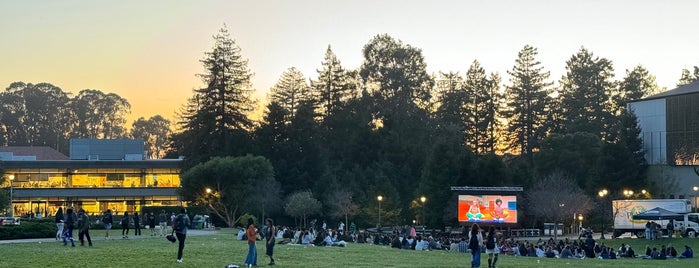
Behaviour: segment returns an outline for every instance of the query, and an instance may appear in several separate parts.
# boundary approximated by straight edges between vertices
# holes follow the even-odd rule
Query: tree
[[[77,96],[72,101],[72,109],[76,117],[76,125],[73,135],[82,138],[99,138],[106,139],[123,138],[127,134],[124,125],[126,121],[126,115],[130,113],[130,105],[127,100],[114,93],[110,93],[106,94],[99,90],[91,89],[86,89],[79,92]]]
[[[603,142],[600,151],[600,156],[598,160],[598,168],[600,171],[593,180],[595,185],[608,189],[613,192],[620,192],[624,189],[633,186],[646,185],[648,184],[646,172],[648,166],[644,157],[643,143],[640,137],[641,130],[638,126],[636,116],[631,112],[624,110],[610,130],[610,139]]]
[[[527,213],[546,220],[552,221],[556,224],[572,218],[574,214],[584,214],[590,211],[594,206],[593,200],[588,196],[584,192],[575,182],[573,179],[561,173],[556,172],[546,176],[531,189],[525,193],[525,197],[527,204]]]
[[[170,136],[170,121],[159,115],[155,115],[146,120],[143,116],[132,123],[131,133],[130,136],[134,138],[139,138],[144,140],[145,147],[149,158],[154,159],[162,158],[165,152],[164,149],[166,145],[168,137]]]
[[[607,130],[613,120],[613,114],[614,106],[611,98],[616,90],[617,86],[614,81],[614,70],[611,61],[594,56],[593,53],[582,47],[579,52],[572,56],[566,63],[567,74],[561,80],[561,97],[566,133],[572,133],[582,131],[589,132],[599,136],[603,139],[607,137]]]
[[[254,182],[254,189],[256,189],[251,196],[249,204],[254,208],[256,212],[261,214],[261,219],[265,219],[266,216],[277,212],[282,206],[282,192],[280,183],[273,177],[266,177]]]
[[[283,73],[278,82],[271,88],[271,101],[275,102],[283,108],[289,117],[286,120],[287,124],[291,122],[293,117],[295,117],[301,103],[309,103],[315,106],[315,99],[301,72],[293,66]]]
[[[330,193],[327,199],[327,205],[329,209],[331,217],[340,218],[344,218],[345,222],[345,226],[349,226],[349,222],[348,218],[355,215],[359,213],[359,206],[353,202],[353,194],[350,190],[342,189],[340,190],[336,190]]]
[[[0,144],[6,144],[30,146],[49,146],[64,153],[68,151],[68,140],[75,120],[69,106],[70,100],[70,94],[58,87],[48,83],[30,84],[22,82],[14,82],[4,92],[0,93],[0,134],[4,134],[0,140]]]
[[[298,192],[289,196],[287,200],[284,208],[286,213],[290,216],[296,219],[300,219],[300,226],[308,226],[307,218],[308,216],[316,214],[320,212],[322,208],[321,202],[314,198],[312,192],[308,190],[304,191]]]
[[[655,76],[651,75],[647,69],[640,65],[637,65],[632,71],[626,70],[626,77],[620,82],[618,95],[613,96],[615,107],[616,107],[614,115],[618,115],[626,108],[626,104],[630,101],[638,100],[644,97],[659,93],[659,88],[656,82]]]
[[[170,153],[185,156],[191,164],[206,160],[213,156],[234,155],[242,155],[250,150],[250,138],[247,132],[252,125],[252,121],[248,117],[248,113],[254,109],[254,102],[251,97],[253,91],[250,81],[252,74],[247,66],[247,60],[242,57],[241,50],[231,38],[229,33],[224,25],[214,37],[214,45],[212,50],[206,53],[201,62],[206,72],[198,75],[206,86],[194,90],[194,94],[183,108],[178,116],[178,131],[171,140]]]
[[[478,61],[474,60],[466,75],[464,86],[470,99],[466,104],[467,115],[466,122],[466,133],[467,141],[473,151],[478,154],[494,153],[496,140],[495,131],[497,125],[496,116],[498,112],[500,98],[499,89],[500,77],[496,74],[492,74],[490,79]]]
[[[234,226],[239,219],[239,215],[250,211],[256,206],[253,202],[256,191],[256,182],[263,181],[272,183],[274,174],[271,163],[263,157],[247,155],[240,157],[216,157],[206,162],[197,165],[184,172],[181,176],[181,186],[178,192],[183,200],[206,205],[212,212],[223,219],[230,226]],[[211,193],[207,193],[207,189],[211,189]]]
[[[596,192],[595,187],[596,180],[594,180],[598,173],[598,163],[602,142],[599,137],[593,134],[585,132],[578,132],[571,134],[553,134],[541,141],[541,149],[535,156],[535,167],[539,174],[551,174],[559,172],[565,174],[576,182],[579,187],[585,189],[588,193],[592,193]]]
[[[319,113],[325,119],[343,103],[356,95],[357,86],[353,81],[352,76],[352,72],[344,69],[341,65],[341,63],[331,49],[329,44],[325,54],[321,70],[317,70],[318,76],[318,80],[311,82],[312,89],[317,92],[318,98],[320,109]]]
[[[553,83],[546,81],[549,79],[550,73],[540,66],[541,63],[535,58],[538,54],[537,49],[526,44],[525,46],[519,53],[515,65],[512,70],[507,72],[511,76],[510,81],[511,85],[506,87],[505,96],[505,100],[506,106],[503,112],[503,116],[507,119],[508,125],[507,129],[510,134],[508,138],[510,142],[509,149],[514,152],[518,152],[532,163],[533,161],[532,153],[539,146],[538,143],[546,134],[545,128],[547,107],[548,89]]]
[[[691,73],[689,69],[683,69],[682,72],[681,77],[678,83],[677,84],[678,87],[684,85],[692,83],[699,80],[699,66],[694,66],[693,69],[693,73],[692,71]]]

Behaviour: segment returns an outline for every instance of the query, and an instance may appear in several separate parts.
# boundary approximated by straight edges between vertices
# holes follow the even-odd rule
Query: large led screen
[[[503,223],[517,223],[517,213],[516,196],[488,195],[458,195],[458,221],[463,222],[480,222]]]

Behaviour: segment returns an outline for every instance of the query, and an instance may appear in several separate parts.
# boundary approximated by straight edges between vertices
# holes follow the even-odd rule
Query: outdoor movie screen
[[[458,222],[480,222],[503,223],[517,223],[517,213],[516,196],[488,195],[458,195]]]

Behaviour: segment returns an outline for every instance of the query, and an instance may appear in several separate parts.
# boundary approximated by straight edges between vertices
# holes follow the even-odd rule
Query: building
[[[97,214],[110,209],[116,213],[139,211],[143,206],[169,206],[182,205],[176,192],[180,184],[180,174],[182,159],[167,159],[149,160],[144,158],[143,140],[115,139],[71,139],[70,144],[70,156],[66,156],[48,147],[0,147],[0,168],[4,173],[6,187],[11,182],[12,207],[10,212],[15,216],[38,215],[54,215],[58,207],[81,207],[89,213]]]
[[[686,85],[629,103],[628,108],[637,116],[645,153],[645,158],[649,164],[649,178],[661,192],[653,196],[660,198],[690,198],[695,208],[699,201],[698,197],[699,193],[699,80]]]

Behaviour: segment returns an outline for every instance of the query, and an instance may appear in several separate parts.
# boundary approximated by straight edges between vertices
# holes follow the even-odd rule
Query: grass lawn
[[[0,244],[0,267],[199,267],[222,267],[230,263],[242,265],[247,252],[247,245],[245,241],[237,241],[232,231],[221,231],[217,234],[193,236],[187,237],[183,260],[181,264],[176,263],[177,243],[171,244],[162,237],[132,239],[126,240],[118,239],[106,241],[96,240],[93,247],[83,246],[65,247],[59,242]],[[312,247],[285,245],[276,245],[275,250],[276,267],[469,267],[471,255],[441,251],[418,252],[414,251],[392,249],[388,247],[362,244],[349,244],[347,248],[333,247]],[[602,260],[597,259],[569,260],[523,257],[500,256],[497,267],[631,267],[635,268],[650,267],[699,267],[699,259],[683,260],[654,260],[632,259]],[[688,244],[695,249],[699,249],[699,239],[668,239],[650,242],[642,239],[610,239],[601,241],[616,248],[622,243],[629,243],[640,253],[646,244],[659,247],[660,243],[671,243],[677,247],[679,251],[683,250],[683,245]],[[258,242],[258,267],[265,267],[270,260],[264,254],[265,250],[264,242]],[[487,255],[483,254],[481,267],[487,267]],[[93,237],[103,236],[102,230],[94,230]]]

